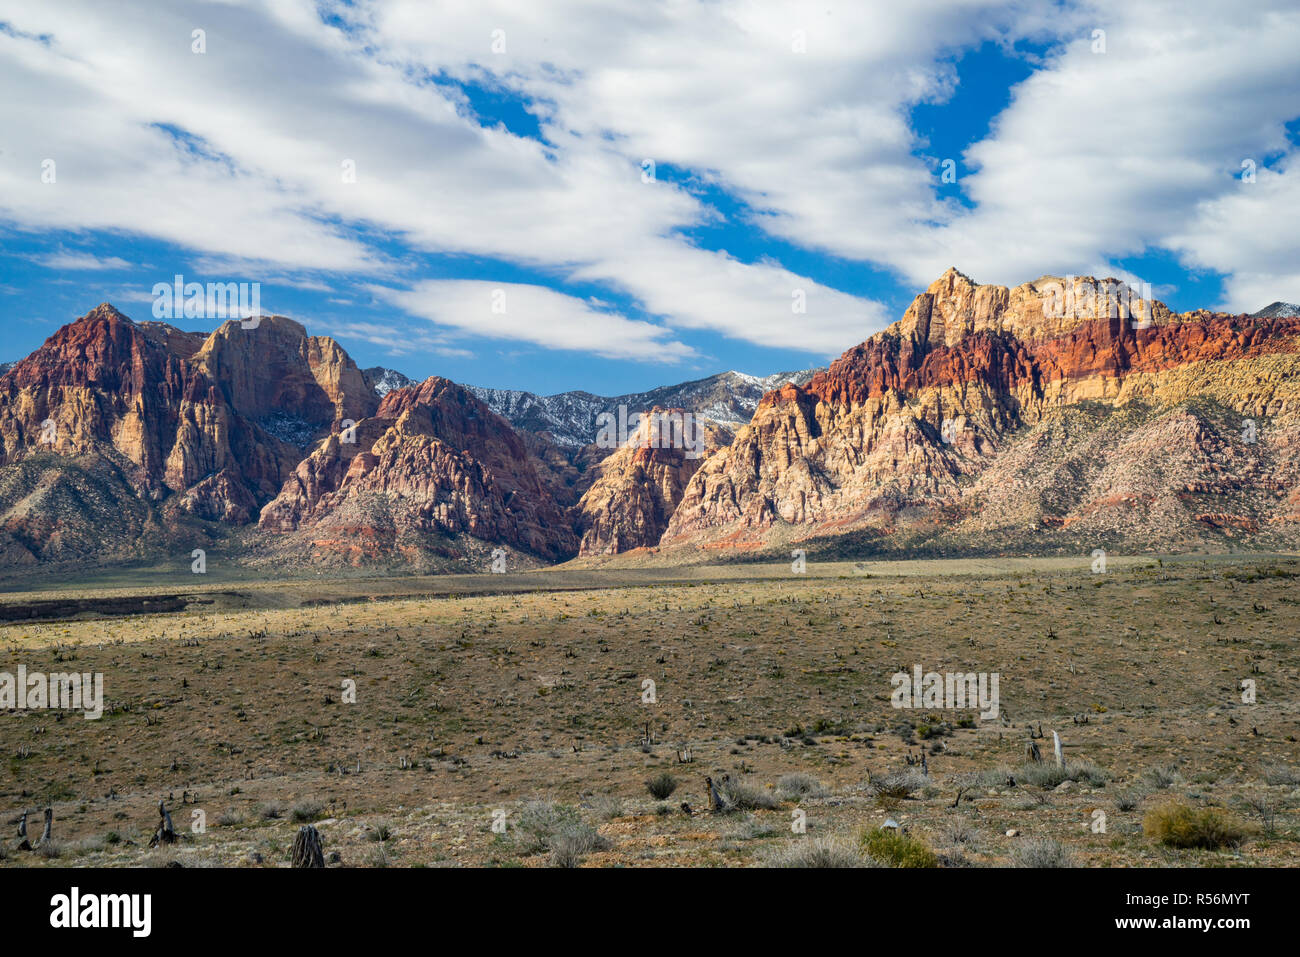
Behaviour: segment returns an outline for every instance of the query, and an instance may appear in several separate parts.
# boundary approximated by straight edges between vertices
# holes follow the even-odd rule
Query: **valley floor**
[[[293,581],[179,580],[174,573],[5,592],[0,609],[73,614],[37,602],[90,602],[75,619],[0,621],[0,672],[102,672],[106,707],[99,721],[59,711],[0,711],[0,781],[4,866],[87,865],[285,866],[297,828],[314,822],[337,866],[753,865],[808,862],[812,851],[846,862],[935,861],[946,866],[1073,863],[1092,866],[1300,865],[1300,561],[1288,555],[1168,559],[1111,557],[1100,575],[1085,558],[810,565],[802,576],[785,564],[667,569],[566,568],[502,575]],[[894,708],[892,674],[924,671],[998,674],[999,717],[940,707]],[[1170,803],[1210,812],[1229,837],[1213,849],[1173,847],[1157,840]],[[14,823],[25,809],[35,844],[44,807],[54,808],[53,844],[42,851],[15,850]],[[904,851],[859,843],[890,818],[908,831]],[[178,595],[179,610],[150,613],[93,603]],[[148,848],[164,799],[181,839],[160,851]],[[721,782],[734,807],[710,814],[704,777]],[[652,796],[646,782],[667,773],[677,785],[663,801]],[[1052,731],[1064,740],[1064,772],[1053,764]],[[1243,703],[1243,681],[1254,682],[1254,703]],[[1044,760],[1027,760],[1031,741]]]

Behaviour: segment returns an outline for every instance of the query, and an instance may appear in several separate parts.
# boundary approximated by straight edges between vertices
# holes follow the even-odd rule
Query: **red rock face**
[[[574,509],[571,516],[580,537],[579,554],[585,556],[614,554],[657,545],[690,479],[705,460],[733,439],[730,430],[711,424],[701,426],[702,448],[698,456],[689,455],[686,448],[672,447],[672,435],[665,440],[659,438],[646,419],[627,444],[614,451],[595,468],[595,480]],[[655,407],[650,414],[685,415],[686,410],[665,410]]]
[[[284,318],[264,318],[256,330],[231,321],[210,335],[188,333],[158,322],[136,324],[105,303],[58,331],[38,350],[0,378],[0,469],[33,460],[47,471],[86,465],[97,475],[93,462],[104,460],[115,477],[94,497],[103,513],[97,520],[111,525],[127,506],[123,495],[166,506],[153,524],[164,526],[188,518],[240,526],[256,519],[261,506],[276,494],[311,442],[337,428],[344,417],[369,415],[378,403],[353,363],[332,340],[308,337],[300,325]],[[0,520],[10,534],[37,542],[36,527],[59,521],[57,516],[35,516],[19,501]],[[97,521],[91,514],[78,509],[68,520],[79,525]],[[31,479],[40,472],[29,469],[21,473]],[[81,558],[93,558],[93,546]]]
[[[317,557],[361,561],[384,555],[437,551],[447,558],[469,560],[476,551],[455,544],[464,537],[550,560],[572,556],[577,542],[561,510],[537,473],[522,441],[507,424],[464,388],[437,377],[387,394],[373,417],[359,424],[354,445],[332,437],[303,462],[262,514],[260,526],[267,531],[298,534]]]
[[[1082,309],[1044,315],[1043,300],[1051,276],[1015,288],[979,286],[953,269],[915,300],[901,321],[846,353],[803,388],[789,386],[766,395],[747,430],[692,478],[661,542],[664,547],[723,548],[741,542],[747,547],[855,533],[869,548],[920,547],[969,551],[1042,545],[1044,529],[1071,531],[1056,543],[1066,552],[1088,536],[1188,548],[1219,544],[1258,533],[1261,541],[1286,544],[1288,523],[1264,464],[1293,481],[1300,400],[1300,322],[1293,318],[1258,319],[1202,312],[1173,315],[1159,302],[1144,304],[1137,319]],[[1259,442],[1240,440],[1246,418],[1258,420]]]

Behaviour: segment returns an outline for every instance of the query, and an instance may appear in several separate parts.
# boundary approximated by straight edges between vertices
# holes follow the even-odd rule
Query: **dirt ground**
[[[0,672],[102,672],[106,704],[100,720],[60,710],[0,711],[2,866],[86,865],[287,866],[293,837],[306,821],[317,826],[332,866],[720,866],[815,863],[817,849],[875,864],[859,842],[890,820],[945,866],[1071,863],[1092,866],[1293,866],[1300,863],[1300,560],[1275,556],[1195,560],[1111,559],[1102,574],[1086,558],[813,565],[798,575],[787,565],[681,569],[559,569],[500,576],[222,584],[102,582],[5,593],[2,604],[182,591],[210,602],[167,613],[0,622]],[[893,707],[891,675],[921,671],[998,674],[999,716],[983,720],[974,709]],[[1171,802],[1218,810],[1239,832],[1213,849],[1168,847],[1150,832],[1149,812]],[[44,848],[17,850],[16,823],[26,809],[33,844],[46,806],[54,809],[53,840]],[[162,799],[176,824],[177,843],[149,848]],[[706,775],[728,789],[726,812],[710,812]],[[646,781],[666,772],[677,784],[665,801],[652,797]],[[1054,766],[1053,731],[1063,740],[1064,771]]]

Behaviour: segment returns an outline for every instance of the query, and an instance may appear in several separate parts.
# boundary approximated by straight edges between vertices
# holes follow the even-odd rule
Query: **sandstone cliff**
[[[1202,312],[1174,315],[1159,301],[1114,311],[1082,294],[1098,281],[1044,278],[1016,287],[982,286],[952,269],[914,300],[900,321],[847,352],[805,387],[789,386],[766,395],[749,426],[693,476],[660,544],[666,547],[736,550],[853,533],[865,551],[931,547],[950,550],[1057,547],[1067,551],[1083,544],[1221,546],[1249,529],[1283,543],[1295,535],[1272,483],[1289,483],[1300,401],[1300,322],[1294,317],[1231,316]]]

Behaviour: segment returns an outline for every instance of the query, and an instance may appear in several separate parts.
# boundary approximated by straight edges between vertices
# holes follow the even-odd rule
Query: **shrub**
[[[530,801],[521,808],[515,823],[516,838],[521,842],[523,853],[533,853],[549,849],[552,837],[565,827],[579,822],[577,811],[572,807],[545,801]]]
[[[1170,788],[1181,780],[1181,775],[1171,766],[1150,768],[1142,776],[1143,782],[1155,789],[1162,790]]]
[[[866,787],[866,792],[880,801],[900,801],[908,797],[914,792],[928,786],[930,782],[926,776],[914,767],[869,778]]]
[[[1086,783],[1094,788],[1104,786],[1108,779],[1108,774],[1090,762],[1079,760],[1072,761],[1067,759],[1065,769],[1060,768],[1051,760],[1040,762],[1029,762],[1022,765],[1012,773],[1018,784],[1043,788],[1054,788],[1067,780]]]
[[[933,851],[922,841],[891,828],[881,828],[867,831],[863,835],[861,841],[862,848],[866,855],[881,866],[899,868],[933,868],[938,866],[938,860]]]
[[[978,831],[966,820],[959,819],[951,822],[945,828],[942,833],[943,840],[951,846],[968,845],[974,845],[978,836]]]
[[[586,854],[608,848],[609,842],[589,825],[582,821],[567,825],[550,837],[551,865],[555,867],[573,868],[579,865]]]
[[[618,797],[610,795],[593,795],[589,801],[593,816],[599,820],[604,821],[622,816],[623,812],[623,803]]]
[[[282,805],[276,802],[266,802],[256,806],[255,811],[258,817],[264,820],[271,820],[283,818],[284,813],[284,809]]]
[[[674,793],[678,786],[678,782],[670,773],[664,772],[651,778],[645,782],[647,788],[652,797],[658,800],[666,800]]]
[[[1217,808],[1196,808],[1186,804],[1171,803],[1149,810],[1143,820],[1144,831],[1156,841],[1171,847],[1215,849],[1228,845],[1237,845],[1245,838],[1245,829],[1230,813]]]
[[[1014,848],[1011,855],[1012,866],[1019,868],[1063,868],[1075,866],[1072,853],[1057,841],[1049,838],[1026,839]]]
[[[776,796],[763,787],[741,779],[729,779],[724,781],[715,783],[724,811],[771,809],[777,807],[778,803]]]
[[[1129,812],[1136,810],[1143,796],[1141,792],[1135,789],[1128,790],[1119,792],[1115,795],[1114,802],[1116,809],[1122,812]]]
[[[866,862],[850,843],[835,837],[810,838],[806,837],[786,844],[770,852],[764,862],[766,867],[783,868],[860,868],[866,866]]]
[[[552,867],[577,867],[585,853],[608,848],[609,842],[590,825],[581,820],[576,809],[571,806],[542,801],[535,801],[527,803],[519,814],[515,831],[521,836],[523,853],[550,852]]]
[[[1264,768],[1264,780],[1269,785],[1300,786],[1300,769],[1279,765],[1275,765]]]
[[[324,807],[320,802],[312,801],[301,801],[293,806],[291,813],[292,820],[297,823],[304,823],[316,820],[321,817],[324,811]]]
[[[826,790],[822,783],[812,776],[804,773],[794,773],[784,775],[777,780],[776,793],[782,800],[798,801],[806,798],[815,798],[825,795]]]

